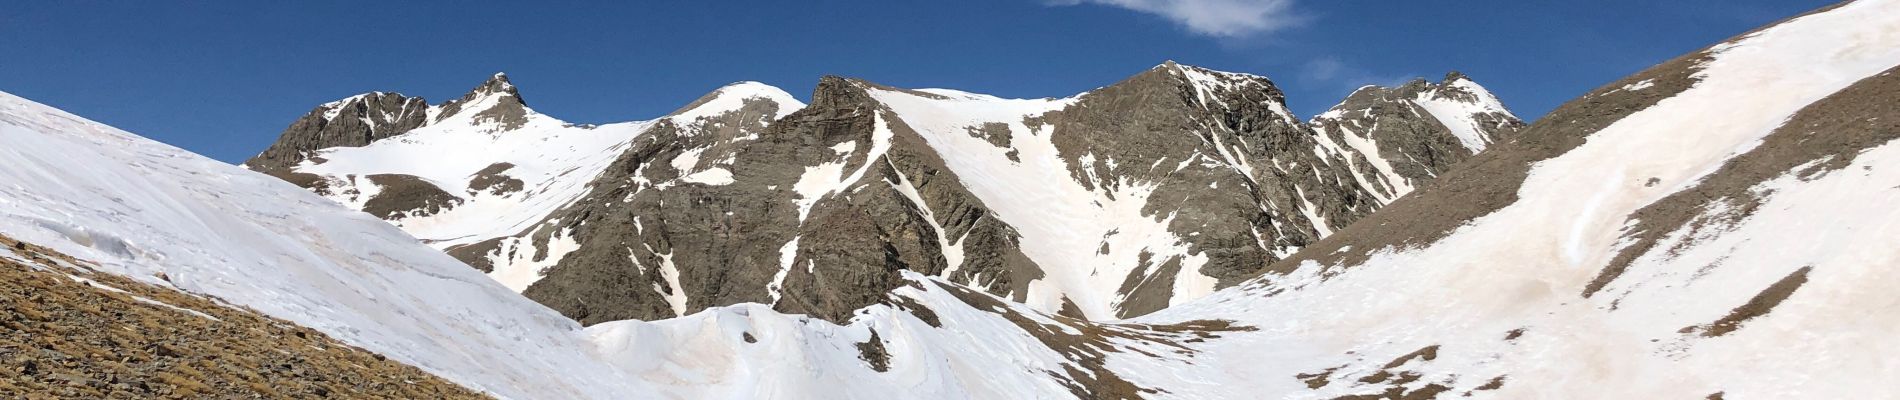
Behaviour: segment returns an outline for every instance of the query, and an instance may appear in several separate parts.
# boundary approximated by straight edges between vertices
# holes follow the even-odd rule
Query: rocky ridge
[[[1321,136],[1324,152],[1344,159],[1358,185],[1375,196],[1380,204],[1385,204],[1415,189],[1498,141],[1507,139],[1525,124],[1501,105],[1501,101],[1462,73],[1450,72],[1437,84],[1419,78],[1397,87],[1366,86],[1354,92],[1339,104],[1311,119],[1310,124]]]
[[[943,89],[908,90],[843,77],[822,78],[808,106],[764,85],[717,91],[669,116],[619,129],[585,168],[525,185],[566,188],[505,229],[443,231],[469,218],[444,209],[475,209],[489,187],[515,187],[512,163],[466,163],[468,184],[415,185],[362,165],[421,161],[362,161],[353,155],[429,141],[428,136],[534,130],[470,117],[470,128],[426,128],[396,144],[311,150],[316,161],[276,174],[339,201],[375,212],[492,276],[583,323],[675,317],[709,307],[754,302],[838,321],[885,298],[904,270],[937,276],[1052,312],[1091,320],[1135,317],[1234,284],[1403,194],[1371,182],[1386,182],[1365,160],[1393,157],[1379,151],[1448,153],[1404,169],[1409,183],[1425,179],[1519,125],[1488,92],[1461,76],[1436,85],[1417,82],[1376,97],[1363,90],[1340,107],[1407,107],[1405,137],[1380,131],[1351,145],[1338,118],[1301,122],[1286,108],[1284,96],[1267,78],[1166,63],[1112,85],[1063,99],[1008,99]],[[1478,148],[1462,147],[1461,130],[1448,127],[1478,127]],[[466,99],[436,107],[448,116]],[[1464,106],[1427,109],[1433,101]],[[508,84],[505,98],[520,98]]]

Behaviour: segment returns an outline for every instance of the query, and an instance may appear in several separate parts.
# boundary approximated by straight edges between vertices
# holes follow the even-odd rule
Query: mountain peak
[[[755,81],[741,81],[725,85],[672,112],[667,115],[677,121],[691,121],[704,116],[715,116],[729,111],[752,107],[762,107],[759,102],[771,103],[775,114],[773,120],[804,107],[805,104],[780,88]]]
[[[433,108],[429,123],[434,124],[465,114],[469,115],[473,124],[496,124],[496,131],[514,130],[526,123],[527,115],[531,112],[515,86],[510,81],[505,73],[497,72],[458,99],[447,102]]]
[[[521,99],[516,86],[511,83],[505,72],[497,72],[462,96],[458,101],[463,102],[469,102],[479,98],[496,95],[513,96],[519,104],[526,105],[525,100]]]
[[[811,97],[811,106],[831,108],[836,107],[848,107],[870,101],[870,97],[865,90],[869,88],[882,86],[864,80],[835,75],[824,75],[820,80]]]
[[[304,161],[308,152],[323,148],[363,146],[373,141],[403,133],[425,124],[430,107],[424,98],[407,96],[399,93],[377,91],[359,94],[319,105],[287,127],[269,148],[245,162],[244,166],[263,171],[284,169]]]
[[[1447,84],[1461,80],[1471,80],[1468,76],[1461,72],[1456,70],[1453,70],[1446,73],[1446,74],[1441,81],[1441,84]]]
[[[1185,90],[1192,95],[1184,99],[1194,107],[1211,110],[1245,106],[1239,103],[1253,103],[1266,104],[1271,112],[1279,116],[1287,123],[1293,124],[1299,122],[1286,107],[1284,93],[1269,79],[1263,76],[1245,73],[1229,72],[1178,63],[1172,60],[1168,60],[1154,67],[1091,93],[1122,89],[1145,90]]]
[[[1407,155],[1394,160],[1420,160],[1394,162],[1379,170],[1391,184],[1372,189],[1389,198],[1409,192],[1413,182],[1422,182],[1522,127],[1524,123],[1508,111],[1499,99],[1461,72],[1451,71],[1438,84],[1421,77],[1395,87],[1369,85],[1361,87],[1329,110],[1314,117],[1310,123],[1324,133],[1341,136],[1346,129],[1378,146],[1385,146]],[[1462,150],[1447,146],[1431,146],[1416,140],[1420,132],[1432,132],[1428,140],[1459,144]]]

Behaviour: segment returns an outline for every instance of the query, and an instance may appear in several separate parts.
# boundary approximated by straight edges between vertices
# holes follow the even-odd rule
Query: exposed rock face
[[[469,182],[468,189],[473,193],[486,192],[492,195],[504,195],[522,190],[524,184],[522,180],[506,175],[506,171],[514,167],[513,163],[500,162],[491,165],[477,172]]]
[[[514,85],[509,82],[505,74],[497,73],[460,98],[437,106],[430,123],[438,123],[467,111],[472,116],[475,124],[491,127],[492,131],[502,131],[518,129],[526,123],[528,111],[527,106]]]
[[[529,296],[583,323],[675,317],[710,307],[749,302],[769,304],[778,310],[842,322],[904,282],[903,270],[940,277],[1051,312],[1089,320],[1134,317],[1232,285],[1370,212],[1401,193],[1368,184],[1367,150],[1434,155],[1406,172],[1419,183],[1519,124],[1487,92],[1458,75],[1437,86],[1421,82],[1383,95],[1362,91],[1356,104],[1402,104],[1415,130],[1373,133],[1381,147],[1349,147],[1299,121],[1284,107],[1284,95],[1265,77],[1215,71],[1168,62],[1110,86],[1069,98],[1016,100],[945,90],[906,90],[848,78],[824,77],[806,107],[776,89],[754,84],[730,85],[654,122],[629,123],[625,139],[582,151],[609,155],[538,178],[522,162],[470,161],[465,175],[423,176],[392,199],[410,199],[401,210],[377,212],[401,226],[425,217],[411,232]],[[362,186],[360,177],[402,173],[351,169],[369,154],[416,146],[402,154],[427,155],[432,137],[487,133],[501,137],[528,135],[543,117],[524,107],[512,85],[491,80],[462,99],[439,106],[429,127],[398,143],[355,151],[319,150],[327,162],[279,175],[361,208],[399,185]],[[442,226],[466,223],[485,202],[554,205],[543,212],[480,217],[532,222],[490,229],[445,231]],[[1449,126],[1482,128],[1475,149]],[[1478,105],[1447,116],[1431,101]]]
[[[283,170],[306,160],[310,152],[320,149],[338,147],[359,147],[374,141],[401,134],[427,123],[429,107],[423,98],[406,96],[396,93],[372,92],[321,105],[292,123],[269,148],[244,163],[246,167],[261,171]]]
[[[1109,265],[1111,280],[1088,285],[1113,292],[1085,293],[1089,288],[1071,286],[1059,290],[1081,298],[1083,314],[1094,318],[1129,317],[1157,310],[1177,300],[1195,297],[1220,285],[1232,284],[1274,259],[1322,236],[1333,222],[1342,224],[1356,217],[1354,209],[1370,211],[1366,195],[1355,188],[1332,183],[1350,180],[1329,168],[1313,151],[1315,137],[1286,110],[1282,93],[1263,77],[1213,71],[1169,62],[1118,83],[1080,96],[1059,110],[1028,116],[1030,131],[1016,136],[1043,136],[1052,146],[1073,183],[1101,198],[1065,207],[1100,207],[1098,214],[1084,218],[1129,221],[1133,226],[1071,226],[1039,234],[1052,236],[1064,231],[1101,238],[1087,248],[1046,246],[1037,258],[1044,268],[1107,272],[1088,264]],[[1010,223],[1041,224],[1015,215]]]
[[[378,186],[379,191],[364,202],[363,211],[384,219],[392,220],[413,217],[433,215],[461,204],[462,200],[423,180],[414,176],[397,174],[377,174],[365,177],[373,184]]]
[[[242,164],[253,170],[269,172],[287,170],[310,158],[317,150],[341,147],[360,147],[382,139],[403,134],[420,127],[436,123],[461,113],[464,108],[480,108],[471,112],[477,121],[504,130],[519,129],[526,120],[526,104],[504,74],[497,73],[460,98],[434,106],[429,106],[424,98],[406,96],[399,93],[371,92],[320,105],[290,125],[270,147]]]
[[[1396,88],[1368,86],[1356,91],[1339,104],[1311,120],[1312,128],[1321,134],[1328,150],[1347,159],[1347,167],[1359,184],[1384,204],[1416,188],[1495,142],[1506,139],[1525,124],[1504,108],[1495,97],[1460,72],[1452,72],[1436,85],[1419,78]]]
[[[746,302],[772,303],[781,310],[841,321],[858,308],[883,300],[885,292],[901,283],[900,269],[934,274],[948,268],[938,234],[919,199],[942,199],[951,222],[943,228],[962,236],[1007,243],[1011,233],[1006,226],[980,219],[985,211],[941,165],[915,135],[890,129],[888,113],[868,98],[867,83],[832,77],[823,80],[813,94],[813,104],[766,127],[778,104],[758,100],[738,109],[684,123],[664,119],[594,182],[593,193],[555,216],[582,239],[580,249],[564,259],[524,293],[586,323],[633,318],[665,318],[713,306]],[[999,271],[1025,270],[1029,266],[1006,246],[975,255],[968,264]],[[725,171],[726,180],[708,182],[685,179],[712,170]]]

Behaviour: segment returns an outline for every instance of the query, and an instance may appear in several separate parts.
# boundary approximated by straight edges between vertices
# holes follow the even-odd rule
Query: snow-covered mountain
[[[1113,340],[1128,348],[1159,354],[1182,351],[1171,343],[1204,339],[1228,326],[1201,322],[1165,327],[1100,326],[1069,318],[1045,316],[1023,306],[908,271],[885,303],[864,308],[850,324],[840,325],[809,316],[781,314],[760,303],[721,307],[666,321],[616,321],[587,328],[529,300],[384,222],[269,176],[217,162],[0,91],[0,179],[0,244],[0,258],[7,267],[47,268],[97,291],[160,293],[195,299],[129,297],[187,318],[210,318],[259,312],[371,351],[488,395],[511,399],[722,398],[1038,398],[1130,389],[1125,380],[1105,375],[1102,354],[1084,347]],[[267,394],[253,387],[196,387],[196,394],[218,397]],[[332,364],[296,363],[300,375],[336,378],[327,368],[348,368]],[[47,318],[9,300],[4,311],[20,322]],[[369,396],[340,381],[323,394],[350,397]],[[185,393],[181,381],[137,382],[171,393]],[[176,372],[218,377],[241,373],[206,367]],[[110,274],[117,289],[78,274]],[[217,366],[215,358],[191,358],[180,363]],[[102,349],[143,343],[95,343]],[[31,363],[12,372],[38,374]],[[202,356],[168,350],[170,358]],[[197,311],[171,304],[196,304]]]
[[[539,279],[541,272],[579,245],[574,234],[555,228],[559,217],[549,217],[590,191],[590,185],[642,138],[650,139],[670,131],[705,136],[705,147],[732,146],[727,142],[748,140],[757,127],[803,105],[786,93],[765,85],[747,82],[730,85],[668,116],[657,119],[594,126],[570,124],[529,109],[504,75],[498,74],[460,99],[426,109],[427,122],[396,134],[382,136],[376,124],[349,124],[363,117],[336,109],[361,110],[374,93],[325,104],[292,125],[272,147],[246,165],[287,179],[338,202],[390,221],[413,235],[470,263],[517,292]],[[652,184],[717,183],[730,177],[712,156],[703,167],[697,164],[697,153],[675,159],[683,172]],[[357,137],[366,133],[372,140],[339,144],[310,138]],[[344,128],[344,135],[307,128],[313,126]],[[296,154],[294,163],[276,162],[280,154]],[[401,111],[416,109],[422,99],[412,98]],[[370,107],[367,114],[387,115],[392,111]]]
[[[754,83],[730,85],[661,120],[573,127],[528,109],[500,74],[458,101],[460,113],[398,95],[366,94],[320,106],[290,127],[275,145],[248,164],[385,219],[583,323],[682,316],[708,307],[754,302],[840,321],[904,283],[900,269],[943,278],[1028,304],[1037,310],[1093,319],[1125,318],[1196,298],[1236,282],[1368,213],[1520,125],[1488,91],[1460,75],[1436,85],[1419,82],[1397,89],[1365,89],[1309,127],[1285,108],[1283,96],[1266,78],[1167,63],[1115,84],[1061,99],[1007,99],[943,89],[905,90],[847,78],[822,79],[808,107],[778,89]],[[420,127],[382,121],[423,109]],[[491,114],[526,116],[500,120],[477,117]]]
[[[1077,105],[1109,99],[1007,100],[940,90],[901,90],[846,79],[826,79],[810,105],[768,124],[740,109],[736,121],[761,121],[759,135],[661,131],[638,135],[575,200],[548,215],[605,232],[631,225],[634,271],[681,278],[659,294],[697,278],[675,261],[691,243],[667,233],[697,225],[719,238],[773,228],[799,242],[775,303],[717,306],[662,321],[606,321],[583,328],[379,220],[273,178],[172,148],[5,93],[0,99],[0,235],[73,256],[100,271],[279,317],[502,398],[1664,398],[1894,398],[1896,317],[1900,228],[1900,106],[1900,0],[1862,0],[1818,10],[1653,67],[1573,100],[1519,132],[1493,136],[1485,149],[1389,204],[1231,287],[1130,320],[1095,322],[1052,313],[966,286],[957,274],[921,268],[836,277],[853,253],[809,251],[808,243],[888,248],[888,258],[910,257],[901,243],[947,252],[939,237],[901,234],[948,231],[1013,233],[1025,260],[1034,244],[1009,215],[958,157],[1076,160],[1082,180],[1098,188],[1140,187],[1119,169],[1138,164],[1107,146],[1057,134],[1068,124],[1103,124]],[[1283,165],[1233,171],[1252,137],[1209,135],[1205,178],[1234,180]],[[790,198],[790,202],[748,204],[786,225],[701,224],[724,210],[666,205]],[[891,284],[870,304],[841,315],[787,315],[782,309],[850,304],[824,284]],[[991,128],[957,132],[985,144],[949,154],[943,127],[1029,114],[1040,119],[1010,119],[1006,145]],[[752,143],[672,166],[699,141],[732,143],[743,136]],[[0,248],[10,267],[41,250],[37,246]],[[996,227],[945,217],[976,206]],[[799,196],[747,198],[757,183]],[[1192,105],[1260,105],[1214,95]],[[986,105],[935,114],[924,111],[960,101]],[[731,173],[727,179],[683,180],[716,167]],[[581,235],[580,253],[613,235]],[[776,154],[800,167],[747,162]],[[925,217],[902,222],[870,217],[884,212]],[[1193,74],[1164,64],[1154,79]],[[629,209],[604,209],[609,193]],[[406,137],[398,134],[369,142],[366,149]],[[980,252],[961,246],[966,267]],[[1326,147],[1296,147],[1321,159]],[[559,265],[528,292],[563,273]],[[860,242],[832,238],[874,233]],[[1174,99],[1203,99],[1190,89]]]
[[[1893,312],[1900,259],[1900,212],[1889,206],[1900,194],[1900,106],[1900,1],[1862,0],[1826,8],[1661,64],[1575,99],[1406,197],[1296,255],[1249,284],[1136,320],[1157,323],[1222,316],[1261,330],[1208,341],[1191,362],[1163,367],[1130,364],[1124,375],[1184,398],[1229,397],[1237,393],[1291,393],[1303,399],[1356,395],[1449,398],[1472,392],[1498,398],[1889,398],[1897,395]]]
[[[1321,150],[1333,159],[1346,159],[1346,167],[1362,189],[1372,194],[1380,205],[1386,204],[1436,177],[1440,173],[1522,128],[1522,122],[1509,112],[1496,97],[1461,73],[1452,72],[1436,85],[1420,78],[1395,88],[1363,86],[1333,108],[1313,118],[1310,123],[1320,135]]]
[[[281,181],[159,143],[5,93],[0,97],[0,208],[0,234],[94,263],[96,269],[148,284],[210,297],[220,304],[244,307],[308,327],[478,390],[510,398],[595,397],[650,391],[647,385],[627,379],[586,350],[590,342],[575,323],[528,300],[383,221],[319,197]]]

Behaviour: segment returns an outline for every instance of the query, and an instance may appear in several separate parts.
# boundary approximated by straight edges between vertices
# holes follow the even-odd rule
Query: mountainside
[[[660,120],[589,127],[569,127],[527,109],[526,123],[499,127],[430,108],[431,124],[365,145],[304,146],[309,117],[292,125],[275,147],[299,148],[307,161],[272,173],[387,220],[582,323],[675,317],[709,307],[754,302],[840,321],[902,283],[901,270],[942,277],[1051,312],[1092,319],[1126,318],[1199,297],[1240,280],[1404,193],[1386,185],[1398,178],[1407,190],[1520,125],[1487,91],[1461,76],[1436,86],[1420,82],[1387,91],[1407,97],[1356,95],[1344,105],[1379,110],[1403,104],[1408,131],[1378,128],[1360,135],[1343,129],[1315,131],[1288,113],[1281,93],[1264,77],[1213,71],[1169,62],[1110,86],[1064,99],[1006,99],[942,89],[904,90],[848,78],[823,78],[807,107],[775,88],[749,83],[730,86]],[[526,145],[545,136],[563,140],[566,146]],[[1412,153],[1431,156],[1423,161],[1386,162]],[[336,105],[361,103],[348,99],[311,111],[327,116]],[[527,170],[523,163],[561,163]]]
[[[1323,152],[1344,160],[1356,183],[1383,205],[1415,189],[1497,141],[1506,139],[1524,125],[1496,97],[1461,73],[1452,72],[1436,85],[1419,78],[1397,88],[1370,86],[1359,89],[1331,109],[1313,118],[1310,123],[1319,134]]]
[[[1750,33],[1622,79],[1564,105],[1508,140],[1502,140],[1423,188],[1275,266],[1257,281],[1137,321],[1156,323],[1221,315],[1262,330],[1207,343],[1190,366],[1141,374],[1182,397],[1218,397],[1236,393],[1303,393],[1303,398],[1366,395],[1450,397],[1482,389],[1498,398],[1877,398],[1894,396],[1891,333],[1900,323],[1887,312],[1900,300],[1886,287],[1900,283],[1897,212],[1887,205],[1900,194],[1900,128],[1895,122],[1900,85],[1900,2],[1871,0],[1846,3]]]
[[[86,264],[66,268],[115,275],[161,290],[175,290],[294,323],[480,392],[509,398],[594,397],[649,391],[648,385],[627,380],[587,350],[591,346],[577,324],[526,299],[383,221],[343,207],[279,180],[162,144],[5,93],[0,97],[0,182],[0,234],[33,245],[34,253],[67,255]],[[9,257],[28,257],[27,252],[8,250]],[[9,308],[10,317],[27,315]],[[212,336],[212,332],[179,333]]]
[[[1040,398],[1066,396],[1126,397],[1141,391],[1108,372],[1100,345],[1158,354],[1186,351],[1177,345],[1244,329],[1209,320],[1164,326],[1103,325],[1039,314],[1023,306],[915,273],[899,276],[905,282],[843,326],[811,316],[780,314],[759,303],[721,307],[666,321],[614,321],[585,329],[380,221],[259,173],[211,160],[0,92],[1,163],[0,222],[0,265],[28,295],[0,307],[1,342],[38,346],[7,360],[0,393],[210,396],[463,397],[473,392],[503,398],[750,398],[780,396],[811,398]],[[92,320],[141,324],[129,333],[73,326]],[[470,389],[462,391],[392,363],[401,363]],[[995,374],[997,366],[1013,366],[1009,374]],[[57,332],[58,338],[28,332]]]
[[[1210,294],[1125,320],[1094,321],[1018,301],[1069,297],[1083,313],[1126,310],[1087,295],[1107,293],[1043,256],[1073,250],[1039,231],[1093,227],[1068,218],[1132,216],[1104,256],[1125,245],[1217,266],[1211,250],[1166,253],[1163,245],[1217,249],[1218,223],[1178,225],[1237,195],[1262,199],[1236,207],[1270,216],[1320,208],[1305,175],[1331,176],[1338,194],[1370,191],[1355,176],[1392,183],[1418,175],[1386,174],[1371,159],[1332,158],[1314,130],[1305,139],[1260,80],[1167,64],[1113,86],[1067,99],[1011,100],[938,89],[902,90],[839,77],[822,80],[810,105],[782,111],[773,96],[713,96],[669,117],[648,123],[562,203],[525,228],[577,242],[525,291],[546,308],[379,219],[263,174],[220,163],[0,92],[0,267],[10,271],[0,322],[10,332],[64,332],[72,323],[170,317],[177,340],[120,354],[92,354],[131,343],[108,327],[57,340],[12,333],[7,346],[0,391],[262,394],[244,382],[275,382],[292,395],[465,395],[388,360],[500,398],[1091,398],[1388,398],[1895,398],[1895,342],[1900,228],[1900,61],[1900,0],[1859,0],[1783,21],[1607,84],[1517,131],[1484,131],[1509,125],[1473,116],[1469,130],[1402,111],[1436,95],[1391,94],[1367,122],[1337,118],[1340,137],[1375,142],[1388,165],[1427,155],[1385,124],[1489,135],[1474,155],[1388,202],[1364,193],[1369,214],[1344,227],[1318,218],[1246,222],[1280,228],[1304,221],[1338,230],[1299,249],[1269,264]],[[201,369],[206,354],[270,360],[307,356],[288,370],[253,375]],[[238,335],[256,336],[238,344],[281,343],[312,347],[259,354],[195,345]],[[1047,274],[1004,292],[966,269],[1001,272],[1037,270]],[[586,294],[588,279],[609,280],[614,302],[562,303],[550,296]],[[429,126],[360,146],[301,153],[321,157],[403,144]],[[126,388],[86,384],[109,360],[126,366]],[[478,134],[533,134],[536,117],[524,108],[520,128]],[[614,320],[641,313],[686,314],[654,321]],[[1206,121],[1220,122],[1185,134],[1163,128]],[[1154,202],[1163,196],[1211,196],[1208,202]],[[1242,189],[1183,194],[1191,184]],[[715,305],[724,300],[763,297],[773,302]],[[1031,227],[1020,212],[1052,214]],[[593,256],[626,264],[578,263]],[[305,159],[299,168],[337,163]],[[415,387],[387,387],[398,376]]]
[[[485,397],[417,369],[340,342],[321,333],[203,297],[96,271],[89,262],[0,236],[0,307],[8,318],[0,321],[0,357],[9,363],[0,373],[0,395],[21,399],[44,398],[328,397],[433,398],[479,399]]]

